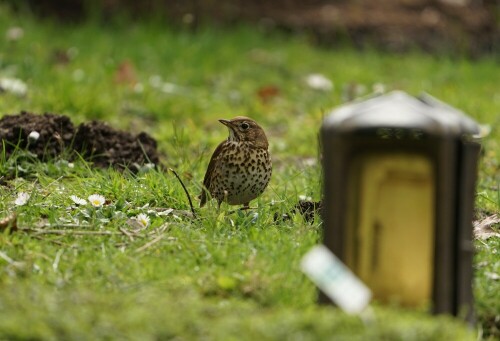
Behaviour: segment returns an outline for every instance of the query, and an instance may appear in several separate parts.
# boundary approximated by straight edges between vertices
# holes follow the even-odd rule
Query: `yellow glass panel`
[[[347,265],[372,289],[375,299],[386,302],[395,302],[410,306],[424,306],[430,302],[432,297],[434,242],[434,179],[432,166],[429,160],[419,155],[397,154],[375,155],[370,154],[359,157],[350,172],[355,175],[350,185],[349,207],[354,209],[349,213],[350,218],[347,234]]]

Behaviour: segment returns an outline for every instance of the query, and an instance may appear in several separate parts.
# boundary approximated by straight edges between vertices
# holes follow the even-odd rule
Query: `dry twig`
[[[188,191],[183,182],[175,170],[171,168],[168,169],[176,176],[176,177],[180,183],[185,192],[186,195],[188,199],[192,214],[195,219],[197,218],[192,202],[190,195]]]
[[[137,253],[141,252],[147,249],[153,245],[157,243],[162,240],[165,236],[164,234],[161,234],[149,242],[145,244],[134,251]]]
[[[49,229],[27,228],[20,228],[19,231],[24,232],[30,233],[34,233],[38,235],[43,234],[67,235],[90,235],[101,236],[122,235],[122,232],[106,231],[97,231],[75,230],[71,230]]]

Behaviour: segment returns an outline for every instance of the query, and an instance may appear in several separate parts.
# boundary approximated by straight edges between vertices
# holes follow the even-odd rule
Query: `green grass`
[[[156,208],[189,209],[183,190],[172,174],[154,171],[136,176],[92,169],[80,161],[72,168],[59,159],[47,164],[26,162],[22,154],[1,162],[0,175],[16,173],[26,176],[5,182],[0,193],[0,218],[15,210],[19,227],[62,229],[64,234],[13,232],[0,234],[0,339],[16,340],[41,339],[244,339],[453,340],[500,336],[500,282],[489,275],[500,271],[499,238],[477,243],[475,281],[477,328],[471,332],[460,320],[376,305],[370,322],[349,316],[332,307],[316,306],[316,289],[297,268],[301,256],[321,239],[320,221],[308,225],[299,216],[280,224],[274,223],[272,215],[286,213],[302,194],[320,199],[320,165],[309,162],[318,158],[317,134],[323,117],[333,108],[343,103],[347,87],[362,86],[369,92],[375,84],[383,84],[387,90],[401,89],[416,95],[423,90],[463,110],[481,122],[491,124],[493,131],[484,141],[485,149],[478,187],[478,208],[485,213],[499,212],[498,169],[499,134],[496,128],[500,105],[498,62],[488,58],[476,61],[460,58],[430,56],[416,52],[399,56],[369,50],[361,52],[346,48],[321,49],[309,45],[306,37],[261,32],[248,26],[224,31],[208,27],[192,33],[153,23],[101,26],[91,22],[72,27],[34,20],[28,15],[15,16],[0,5],[0,76],[22,79],[28,86],[27,96],[0,93],[0,114],[12,114],[20,111],[65,113],[76,123],[92,119],[105,120],[115,127],[135,132],[146,131],[158,140],[164,163],[180,172],[191,194],[197,194],[211,152],[228,132],[216,119],[244,115],[255,118],[268,132],[275,169],[269,189],[254,204],[258,216],[239,213],[227,214],[232,209],[225,205],[219,215],[213,206],[198,211],[200,219],[193,221],[179,214],[159,215]],[[126,60],[132,64],[142,91],[132,85],[115,82],[117,68]],[[309,73],[321,73],[335,82],[333,91],[311,90],[303,81]],[[140,213],[148,213],[152,225],[145,230],[128,236],[119,231],[130,229],[126,221]],[[86,198],[96,192],[109,200],[103,208],[76,207],[69,196]],[[2,38],[5,31],[16,24],[24,29],[24,38],[13,43]],[[266,102],[257,95],[259,88],[277,86],[280,95]],[[20,191],[32,194],[27,205],[16,207],[12,203]],[[63,64],[53,62],[56,51],[68,51],[70,62]],[[109,235],[74,235],[74,230],[113,233]]]

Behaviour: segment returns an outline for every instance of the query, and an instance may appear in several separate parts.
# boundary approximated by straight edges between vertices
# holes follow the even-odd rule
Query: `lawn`
[[[37,113],[50,112],[69,116],[75,124],[95,119],[108,122],[113,127],[135,133],[145,131],[157,140],[163,164],[176,170],[194,198],[198,193],[212,151],[228,132],[216,119],[245,115],[256,119],[267,131],[274,166],[271,184],[247,214],[224,204],[218,213],[215,202],[195,211],[199,219],[194,220],[182,213],[190,208],[180,183],[170,171],[154,170],[134,175],[113,170],[97,170],[81,160],[69,164],[64,156],[49,162],[28,162],[31,158],[21,152],[9,158],[1,156],[0,219],[16,211],[18,231],[0,233],[0,340],[26,340],[129,339],[134,340],[195,339],[224,340],[228,339],[311,340],[325,339],[374,340],[466,340],[500,337],[500,237],[476,241],[474,290],[478,323],[472,330],[456,318],[428,316],[425,312],[376,305],[369,320],[347,315],[333,307],[316,305],[316,287],[298,270],[301,257],[321,239],[321,220],[310,223],[295,214],[290,221],[275,222],[273,216],[288,213],[301,196],[319,200],[321,196],[318,131],[327,112],[352,98],[378,90],[400,89],[415,94],[424,91],[462,110],[493,129],[484,141],[477,196],[478,217],[500,212],[498,168],[500,96],[499,62],[490,56],[474,61],[454,55],[430,56],[416,51],[406,54],[391,54],[370,50],[360,51],[345,47],[319,48],[310,44],[307,35],[292,36],[245,26],[228,29],[205,27],[194,33],[157,22],[62,25],[12,13],[0,5],[0,78],[20,79],[26,86],[26,94],[7,91],[0,93],[0,116],[24,110]],[[106,201],[101,207],[75,204],[71,196],[87,199],[92,194],[102,195]],[[305,81],[312,74],[321,74],[333,84],[316,90]],[[136,230],[130,222],[141,213],[151,220],[147,228]],[[29,200],[21,206],[14,203],[20,192],[29,193]]]

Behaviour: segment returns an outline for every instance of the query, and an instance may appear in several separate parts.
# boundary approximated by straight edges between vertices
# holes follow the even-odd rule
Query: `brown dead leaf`
[[[492,237],[500,237],[500,233],[493,229],[494,225],[500,224],[500,219],[497,214],[493,214],[481,220],[474,221],[473,226],[473,230],[475,238],[484,240],[488,239]]]
[[[267,103],[274,98],[280,95],[280,89],[277,87],[273,85],[267,85],[269,86],[264,86],[259,89],[258,88],[257,94],[259,98],[263,103]]]
[[[52,53],[52,55],[51,60],[53,64],[58,65],[64,65],[68,64],[71,60],[71,58],[67,51],[65,50],[59,49],[55,49]]]
[[[115,74],[114,78],[116,83],[121,84],[127,84],[133,86],[137,83],[137,78],[135,68],[133,63],[129,60],[124,60],[124,61],[120,63],[115,73]]]
[[[183,177],[188,180],[192,180],[193,178],[193,174],[190,172],[183,172]]]

